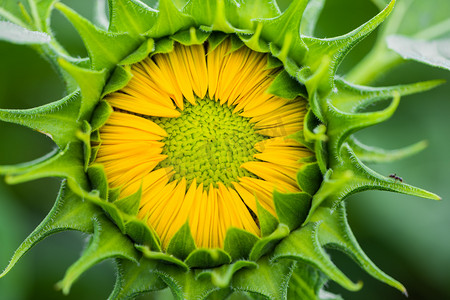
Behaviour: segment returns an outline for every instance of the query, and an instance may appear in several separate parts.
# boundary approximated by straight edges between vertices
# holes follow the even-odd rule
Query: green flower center
[[[179,118],[152,118],[153,121],[167,131],[168,135],[163,141],[165,145],[162,153],[169,157],[160,163],[159,167],[173,167],[175,171],[172,181],[185,177],[189,185],[194,178],[200,183],[207,187],[211,184],[216,188],[219,181],[227,186],[231,186],[231,182],[236,182],[239,177],[255,177],[255,175],[240,167],[243,163],[254,160],[253,156],[257,151],[253,146],[266,138],[256,132],[253,125],[248,119],[233,112],[234,107],[223,105],[216,101],[206,98],[202,100],[197,98],[197,105],[187,103]]]

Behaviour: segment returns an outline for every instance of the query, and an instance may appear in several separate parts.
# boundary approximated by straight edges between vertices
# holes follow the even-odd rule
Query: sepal
[[[193,271],[187,272],[181,272],[177,267],[173,266],[166,265],[160,268],[157,267],[154,272],[159,275],[162,280],[169,286],[175,299],[179,300],[188,299],[204,299],[210,294],[215,291],[220,290],[211,282],[210,278],[197,278],[197,274]]]
[[[80,129],[76,131],[76,136],[78,140],[82,142],[83,151],[84,157],[84,168],[85,172],[87,170],[91,160],[92,149],[91,148],[91,142],[90,138],[91,136],[92,130],[91,126],[89,122],[85,120],[84,119],[81,123]]]
[[[74,140],[75,133],[78,129],[79,125],[73,115],[77,115],[80,107],[80,102],[81,96],[79,91],[74,92],[61,100],[46,105],[31,109],[21,110],[0,109],[0,120],[25,126],[38,131],[48,136],[57,144],[60,149],[64,149],[70,141]]]
[[[320,221],[314,223],[310,223],[294,231],[286,238],[281,241],[275,249],[271,258],[271,261],[277,261],[281,259],[292,259],[307,263],[318,269],[334,281],[335,281],[345,288],[352,291],[357,291],[362,287],[362,283],[354,283],[343,274],[332,262],[319,243],[318,234],[318,229],[320,225]]]
[[[99,194],[100,198],[104,199],[108,199],[109,197],[108,193],[109,189],[106,174],[105,174],[103,165],[99,164],[94,164],[89,166],[87,170],[88,177],[91,183],[91,185],[95,187],[95,189],[99,191]]]
[[[328,247],[335,248],[345,253],[355,260],[365,271],[375,278],[383,282],[396,288],[405,294],[406,294],[406,288],[400,283],[380,270],[367,256],[360,247],[355,238],[348,224],[344,202],[333,211],[330,208],[324,207],[317,209],[311,220],[313,222],[323,220],[319,227],[319,234],[318,234],[320,245]]]
[[[0,174],[6,174],[5,181],[10,184],[16,184],[47,177],[58,177],[67,179],[69,186],[73,189],[88,189],[89,185],[84,169],[83,150],[82,143],[70,142],[63,151],[57,150],[44,157],[34,161],[13,166],[4,166],[0,167]]]
[[[278,219],[279,219],[280,223],[287,225],[290,230],[294,230],[302,224],[306,218],[311,204],[311,195],[304,192],[298,193],[281,193],[275,190],[273,194],[273,199]]]
[[[113,109],[110,104],[106,101],[102,100],[98,104],[94,111],[93,110],[92,118],[90,123],[92,128],[92,131],[96,131],[100,129],[107,121],[109,117],[113,111]],[[99,143],[100,139],[98,136],[98,141]]]
[[[161,243],[155,231],[151,228],[143,221],[135,217],[131,217],[133,218],[128,219],[125,225],[125,231],[127,235],[131,237],[133,241],[142,245],[146,245],[147,246],[155,251],[161,251]]]
[[[47,237],[55,233],[68,230],[74,230],[88,233],[92,233],[94,230],[92,220],[102,214],[102,212],[100,208],[82,200],[81,198],[68,189],[65,181],[63,181],[56,201],[53,207],[49,213],[41,223],[25,240],[19,247],[14,254],[8,265],[0,275],[0,278],[6,275],[14,266],[25,253],[38,243]]]
[[[137,36],[147,31],[152,27],[156,20],[157,15],[157,11],[139,1],[129,0],[108,0],[109,7],[110,23],[109,30],[118,33],[127,33],[131,35]]]
[[[233,27],[245,30],[254,30],[255,24],[255,19],[265,19],[274,18],[280,15],[281,13],[276,1],[265,1],[253,0],[243,1],[237,2],[238,1],[227,0],[229,1],[225,1],[226,11],[226,15],[229,22]],[[238,5],[235,5],[236,1]]]
[[[250,260],[254,261],[258,261],[261,257],[271,252],[280,241],[289,236],[290,231],[288,226],[284,224],[279,224],[275,231],[273,231],[270,235],[263,237],[255,243],[250,253]]]
[[[194,23],[197,26],[201,29],[208,32],[217,31],[221,31],[227,33],[238,33],[236,32],[250,33],[249,29],[242,29],[234,27],[230,22],[229,18],[233,19],[239,23],[238,10],[239,9],[235,1],[227,0],[190,0],[183,9],[183,12],[193,17]],[[236,25],[242,25],[241,23]]]
[[[294,78],[289,75],[284,69],[278,74],[269,87],[266,92],[286,99],[294,99],[299,96],[303,97],[303,98],[307,99],[306,87],[300,83]]]
[[[185,262],[189,267],[194,268],[212,268],[226,264],[230,264],[232,260],[229,254],[222,250],[216,248],[212,249],[206,248],[200,248],[191,252],[187,258],[186,258]]]
[[[333,117],[328,120],[328,132],[330,147],[332,153],[338,153],[346,139],[352,134],[360,130],[380,123],[386,120],[392,116],[396,110],[400,102],[400,96],[398,93],[394,93],[394,97],[388,107],[380,111],[373,112],[353,113],[349,113],[341,111],[335,107],[330,103],[328,103],[329,111]],[[336,156],[332,162],[332,167],[341,162],[336,161]]]
[[[117,274],[116,283],[113,291],[108,300],[124,300],[131,299],[139,295],[164,289],[167,285],[159,277],[156,273],[150,271],[155,268],[156,263],[145,259],[141,259],[138,264],[135,263],[129,260],[116,258]]]
[[[308,194],[312,196],[317,192],[320,187],[321,181],[323,180],[323,176],[321,172],[317,162],[311,163],[305,163],[299,170],[297,174],[297,182],[301,190]]]
[[[83,68],[73,64],[61,58],[57,60],[61,68],[69,74],[77,84],[81,92],[82,99],[81,100],[80,109],[77,116],[77,119],[85,120],[89,120],[91,116],[92,111],[99,101],[101,93],[105,84],[108,73],[105,68],[99,71]]]
[[[202,30],[198,29],[195,28],[195,27],[191,27],[187,30],[181,31],[176,33],[170,37],[173,40],[183,45],[187,46],[203,44],[208,38],[211,34],[211,32],[206,32]]]
[[[189,222],[186,222],[175,234],[170,241],[167,249],[167,253],[175,256],[183,260],[187,258],[191,252],[193,252],[196,248],[195,242],[192,236],[191,231],[189,226]]]
[[[177,32],[181,30],[187,29],[193,25],[194,25],[194,19],[189,15],[185,14],[178,10],[174,3],[170,0],[159,0],[158,13],[156,20],[153,25],[148,31],[144,33],[145,36],[153,38],[159,38],[172,35]]]
[[[258,268],[256,273],[253,269],[242,269],[233,276],[231,283],[231,287],[236,291],[242,291],[266,297],[266,299],[277,300],[287,300],[287,288],[296,264],[296,262],[289,260],[283,260],[273,264],[268,257],[263,257],[258,262]]]
[[[145,258],[149,260],[157,263],[161,265],[160,267],[155,267],[158,269],[163,269],[163,270],[167,267],[172,266],[178,268],[178,272],[184,273],[189,271],[188,265],[174,256],[169,254],[163,253],[164,252],[151,251],[149,247],[141,245],[135,245],[136,249],[138,249],[142,253]]]
[[[56,3],[55,7],[62,12],[78,31],[85,44],[91,60],[92,68],[95,70],[109,69],[119,62],[131,52],[139,46],[143,39],[142,37],[132,37],[128,34],[112,33],[97,28],[87,20],[83,18],[71,9],[60,3]]]
[[[395,179],[381,175],[372,170],[363,164],[356,156],[352,149],[345,143],[341,150],[341,156],[346,163],[344,168],[353,169],[353,174],[352,181],[347,184],[346,188],[340,191],[335,198],[333,202],[335,206],[344,198],[350,194],[365,190],[383,190],[388,191],[425,198],[433,200],[442,200],[439,196],[435,194],[419,188],[410,185]]]
[[[82,255],[66,272],[64,277],[57,285],[58,288],[62,290],[64,294],[68,294],[72,285],[79,277],[82,274],[93,266],[104,260],[111,258],[120,258],[129,260],[135,263],[138,263],[139,255],[130,239],[120,233],[117,227],[102,215],[101,215],[92,220],[94,227],[94,232],[92,237]]]
[[[318,270],[312,267],[305,263],[297,262],[290,280],[288,289],[287,294],[287,299],[297,299],[308,300],[327,299],[329,298],[322,298],[322,294],[324,293],[323,287],[327,280],[326,276]],[[328,299],[330,300],[333,298]]]
[[[149,56],[149,54],[155,50],[155,43],[153,39],[147,38],[136,50],[127,56],[122,60],[118,63],[121,65],[131,65],[135,63],[137,63],[143,60]]]
[[[255,244],[259,239],[257,236],[242,229],[236,228],[230,228],[227,232],[224,243],[224,249],[231,257],[233,262],[239,259],[248,259],[250,255],[251,251]]]
[[[273,232],[275,231],[279,224],[279,222],[275,216],[274,216],[261,205],[258,200],[256,201],[257,207],[257,213],[259,222],[259,226],[261,231],[261,236],[264,237],[269,235]]]
[[[114,203],[119,210],[124,213],[132,216],[136,216],[138,214],[139,210],[139,206],[141,201],[142,195],[142,184],[139,189],[134,193],[126,197],[118,199]]]
[[[103,90],[101,97],[107,96],[106,95],[117,91],[125,87],[129,81],[130,81],[133,76],[131,72],[131,68],[129,65],[121,66],[120,65],[115,68],[110,77],[108,81],[104,87]]]
[[[390,162],[405,158],[414,155],[423,150],[428,146],[428,141],[421,141],[406,147],[398,149],[392,150],[388,150],[381,148],[366,145],[359,141],[354,136],[350,136],[347,142],[349,146],[354,152],[357,157],[363,162],[368,163],[383,163]]]
[[[279,49],[279,53],[273,55],[285,63],[287,57],[290,57],[297,61],[304,57],[307,48],[306,48],[300,36],[300,26],[304,11],[307,5],[308,0],[294,0],[282,14],[274,18],[268,19],[263,19],[257,20],[262,23],[261,37],[264,41],[269,42]]]
[[[254,269],[258,268],[258,264],[250,261],[241,260],[235,262],[231,264],[221,266],[212,270],[207,270],[198,274],[197,279],[202,278],[210,278],[210,279],[214,285],[220,288],[225,288],[229,287],[234,274],[240,270],[245,268]]]
[[[385,87],[373,87],[356,85],[346,81],[341,78],[337,78],[335,81],[335,90],[327,96],[327,97],[335,107],[342,111],[349,113],[356,113],[370,106],[381,102],[390,97],[392,97],[396,94],[404,96],[426,91],[445,83],[443,80],[433,80],[409,84]]]
[[[339,65],[343,59],[356,44],[363,39],[382,23],[387,17],[393,9],[396,0],[391,0],[387,7],[369,21],[352,31],[343,36],[332,38],[323,39],[308,37],[302,37],[302,41],[308,50],[308,56],[300,57],[302,64],[306,66],[310,69],[310,73],[313,74],[321,68],[321,64],[324,62],[322,58],[327,57],[329,58],[327,65],[327,72],[326,76],[322,76],[320,81],[316,87],[322,92],[320,93],[325,94],[333,89],[333,80]],[[309,94],[313,91],[307,86]]]
[[[46,44],[50,42],[52,38],[48,34],[38,31],[32,31],[28,29],[10,22],[0,21],[0,40],[7,41],[16,44],[32,45],[41,44]]]

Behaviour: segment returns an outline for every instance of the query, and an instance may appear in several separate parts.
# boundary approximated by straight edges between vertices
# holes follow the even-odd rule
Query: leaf
[[[450,70],[450,39],[445,39],[430,41],[426,41],[414,39],[399,35],[395,35],[387,37],[387,44],[388,48],[393,50],[399,54],[403,59],[410,59],[433,66],[445,69]]]
[[[368,84],[376,80],[392,68],[404,61],[401,56],[388,48],[386,38],[391,35],[400,35],[417,39],[430,40],[441,38],[450,32],[450,21],[448,12],[450,11],[450,1],[446,0],[403,0],[397,2],[396,7],[390,18],[382,25],[375,44],[367,56],[348,73],[345,78],[349,81],[358,84]],[[386,0],[372,0],[380,7],[384,7]]]
[[[11,42],[17,44],[45,44],[50,42],[51,38],[48,34],[37,31],[31,31],[18,25],[8,22],[0,21],[0,40]]]
[[[6,0],[0,0],[0,19],[5,19],[12,22],[25,28],[28,28],[31,20],[31,18],[28,13],[24,13],[23,6],[22,2],[18,4],[16,1]]]

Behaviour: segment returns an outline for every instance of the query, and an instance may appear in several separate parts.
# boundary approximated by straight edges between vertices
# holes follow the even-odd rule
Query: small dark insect
[[[392,178],[397,181],[398,179],[398,181],[403,182],[403,178],[398,176],[394,173],[395,174],[390,174],[389,177]]]

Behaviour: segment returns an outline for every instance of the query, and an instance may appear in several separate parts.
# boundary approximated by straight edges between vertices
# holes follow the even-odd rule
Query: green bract
[[[102,260],[114,257],[119,275],[110,299],[125,299],[169,287],[177,299],[223,299],[235,291],[247,292],[250,297],[264,297],[270,299],[329,299],[323,287],[326,280],[333,280],[348,290],[358,290],[362,284],[350,281],[331,261],[324,248],[331,247],[342,251],[351,257],[372,276],[404,292],[403,285],[379,270],[362,251],[348,226],[344,201],[345,197],[360,191],[375,189],[397,192],[437,200],[439,196],[377,173],[365,166],[364,161],[388,161],[412,154],[422,149],[422,144],[391,152],[363,145],[352,135],[357,131],[385,121],[396,111],[401,96],[427,90],[441,83],[437,81],[377,88],[352,84],[335,75],[337,68],[348,52],[387,18],[395,5],[393,0],[372,19],[345,35],[333,38],[313,38],[314,28],[324,0],[294,0],[283,13],[274,1],[194,0],[186,1],[160,0],[158,7],[152,8],[136,0],[109,0],[109,30],[98,28],[66,6],[55,0],[29,0],[29,9],[0,7],[0,16],[9,21],[0,21],[0,31],[7,30],[10,34],[0,33],[0,39],[30,45],[55,65],[66,82],[67,96],[56,102],[29,110],[0,110],[0,120],[23,125],[50,136],[57,146],[55,151],[36,161],[13,166],[0,167],[8,183],[15,184],[52,175],[63,179],[59,195],[51,212],[19,248],[0,277],[5,275],[30,248],[49,235],[63,230],[76,230],[91,234],[91,238],[81,257],[67,271],[59,286],[67,294],[73,282],[85,271]],[[141,191],[127,198],[118,199],[118,190],[110,189],[102,166],[93,163],[98,149],[90,143],[99,141],[99,129],[106,121],[113,110],[102,97],[124,87],[131,78],[130,65],[156,53],[172,52],[174,42],[186,45],[203,44],[217,45],[229,36],[235,50],[244,45],[255,51],[272,54],[270,63],[284,67],[268,90],[271,94],[290,99],[301,96],[308,100],[309,108],[302,131],[292,136],[316,153],[297,174],[301,193],[274,193],[276,218],[259,205],[258,212],[262,238],[239,229],[230,229],[226,235],[224,249],[204,249],[196,247],[188,225],[183,226],[170,241],[167,251],[162,251],[158,236],[145,222],[137,218]],[[89,53],[89,58],[72,58],[58,43],[52,34],[48,19],[54,8],[62,12],[79,32]],[[384,110],[366,111],[367,106],[389,101]]]

